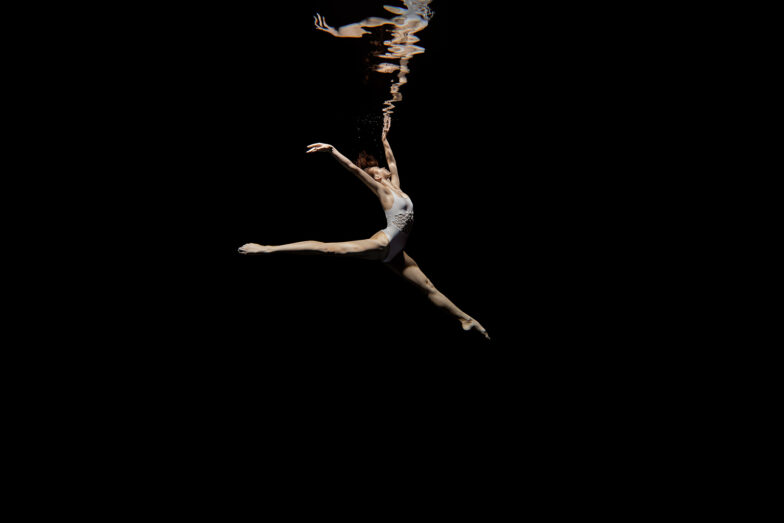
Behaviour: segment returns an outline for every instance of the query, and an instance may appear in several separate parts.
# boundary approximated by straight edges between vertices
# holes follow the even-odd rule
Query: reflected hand
[[[314,24],[316,29],[327,32],[337,37],[337,31],[333,28],[326,24],[325,18],[320,14],[316,13],[314,17]]]
[[[323,151],[333,151],[334,147],[332,145],[323,143],[315,143],[308,146],[306,153],[311,153]]]

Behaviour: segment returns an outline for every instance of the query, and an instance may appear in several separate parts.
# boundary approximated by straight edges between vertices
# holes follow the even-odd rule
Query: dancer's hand
[[[328,151],[333,152],[334,148],[332,145],[323,143],[315,143],[308,146],[306,153],[311,153],[323,151]]]

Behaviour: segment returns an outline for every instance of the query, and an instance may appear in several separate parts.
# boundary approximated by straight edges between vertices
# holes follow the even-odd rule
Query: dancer
[[[359,178],[378,197],[387,219],[387,227],[368,238],[352,241],[328,243],[317,241],[304,241],[281,245],[263,245],[248,243],[238,249],[241,254],[256,255],[286,252],[297,254],[314,254],[355,257],[383,262],[389,268],[424,292],[432,303],[459,320],[464,331],[475,329],[490,339],[482,325],[459,308],[434,286],[411,257],[403,250],[413,224],[413,204],[409,196],[402,192],[396,161],[387,138],[387,132],[382,132],[382,141],[388,168],[379,167],[375,159],[361,158],[362,168],[349,160],[331,145],[323,143],[315,143],[308,146],[307,153],[328,152],[346,169]]]

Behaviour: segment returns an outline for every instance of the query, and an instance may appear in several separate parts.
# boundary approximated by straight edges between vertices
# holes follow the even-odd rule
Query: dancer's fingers
[[[307,145],[308,149],[306,152],[310,153],[312,152],[316,152],[329,149],[331,146],[327,144],[321,143],[313,143],[315,144]]]

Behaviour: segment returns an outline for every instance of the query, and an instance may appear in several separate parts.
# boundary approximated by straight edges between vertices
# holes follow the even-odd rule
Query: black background
[[[347,472],[363,479],[379,464],[409,479],[422,463],[454,473],[514,460],[524,472],[539,457],[547,474],[560,475],[552,460],[577,461],[593,455],[592,436],[610,443],[644,427],[626,424],[627,414],[640,406],[626,394],[662,353],[644,348],[668,313],[660,312],[651,327],[639,328],[638,298],[649,276],[629,269],[649,252],[625,248],[638,232],[624,213],[644,196],[637,177],[652,168],[651,158],[634,152],[641,101],[627,96],[642,79],[626,74],[631,58],[594,8],[481,6],[447,0],[434,0],[432,23],[418,35],[426,52],[413,58],[389,137],[400,167],[402,186],[416,204],[416,223],[406,249],[440,290],[487,328],[493,341],[469,332],[379,263],[305,256],[243,257],[236,250],[246,242],[274,244],[309,239],[337,241],[368,237],[384,226],[384,216],[372,193],[326,155],[305,155],[308,143],[329,142],[353,159],[360,149],[378,150],[384,83],[367,74],[368,39],[337,39],[312,28],[316,11],[335,27],[384,12],[367,1],[322,1],[257,5],[118,6],[67,13],[81,23],[61,24],[34,67],[45,72],[29,92],[43,117],[29,121],[46,139],[31,158],[51,164],[45,187],[61,211],[44,218],[47,253],[33,250],[40,272],[58,283],[34,295],[32,339],[49,332],[56,340],[29,351],[36,378],[52,376],[42,402],[52,413],[52,433],[85,420],[102,429],[85,442],[140,461],[161,456],[177,470],[201,469],[204,448],[215,456],[205,467],[247,462],[250,476],[278,458],[282,463],[270,481],[284,489],[317,468],[319,489],[351,460],[367,465]],[[624,430],[606,438],[602,415],[623,421]]]
[[[493,341],[467,332],[379,263],[312,257],[242,257],[235,250],[245,242],[282,243],[311,238],[328,241],[367,237],[384,226],[383,214],[369,190],[325,155],[304,155],[309,142],[329,142],[352,158],[362,148],[378,148],[378,112],[386,90],[372,76],[365,80],[369,40],[336,39],[312,28],[315,11],[336,27],[383,11],[362,0],[243,5],[113,5],[107,8],[32,6],[32,15],[12,21],[36,27],[12,45],[36,53],[19,79],[29,92],[8,101],[26,116],[15,137],[32,138],[16,171],[29,183],[33,201],[7,224],[30,238],[30,273],[6,272],[7,284],[23,288],[23,298],[10,306],[28,317],[20,351],[30,367],[7,365],[13,407],[25,413],[17,431],[35,447],[24,455],[60,472],[48,480],[59,490],[73,484],[75,471],[93,476],[111,492],[126,491],[105,478],[126,477],[136,506],[140,486],[174,500],[176,487],[207,494],[186,503],[201,508],[224,488],[239,499],[284,499],[287,507],[355,507],[358,497],[385,508],[399,501],[379,500],[378,476],[419,489],[431,500],[441,484],[447,506],[490,505],[523,491],[550,494],[554,506],[586,506],[562,488],[601,484],[601,473],[624,480],[652,469],[639,456],[667,457],[685,429],[657,422],[672,415],[663,397],[677,397],[679,380],[710,371],[684,367],[680,343],[697,343],[697,333],[685,340],[670,329],[689,323],[696,301],[665,294],[681,282],[662,286],[665,306],[649,298],[685,258],[681,251],[636,223],[634,211],[671,171],[659,153],[689,140],[670,133],[677,119],[652,127],[663,91],[678,91],[680,78],[662,80],[645,68],[633,72],[639,57],[623,35],[639,28],[639,13],[562,4],[532,7],[435,0],[432,23],[419,35],[426,54],[415,56],[390,133],[405,190],[415,201],[417,221],[406,249],[441,290],[488,329]],[[661,198],[650,220],[665,220],[674,204]],[[682,408],[689,420],[711,390],[698,387],[701,397]],[[37,233],[28,235],[23,223],[34,222]]]
[[[622,275],[630,254],[607,249],[623,237],[606,206],[609,193],[625,183],[618,175],[626,161],[619,136],[626,132],[622,82],[606,72],[625,63],[612,41],[575,8],[520,8],[489,16],[458,2],[433,2],[435,16],[419,35],[426,53],[413,57],[389,136],[400,169],[402,186],[416,204],[416,225],[406,249],[437,287],[490,332],[491,342],[461,326],[378,262],[301,256],[245,257],[236,252],[243,243],[279,244],[308,239],[339,241],[368,237],[386,225],[374,196],[327,155],[305,155],[308,143],[331,143],[351,159],[363,148],[380,156],[381,102],[386,99],[388,79],[367,71],[370,38],[339,40],[313,28],[313,15],[319,11],[333,27],[386,12],[365,2],[321,1],[244,7],[130,8],[109,13],[59,56],[64,156],[81,175],[67,179],[68,189],[84,192],[86,204],[75,206],[89,254],[78,262],[98,288],[89,301],[91,326],[126,344],[118,359],[130,368],[162,368],[161,376],[257,384],[256,375],[361,378],[369,384],[404,375],[516,387],[526,379],[559,383],[582,377],[586,367],[599,368],[619,356],[608,347],[627,336],[619,326],[626,292],[610,286],[607,274]]]

